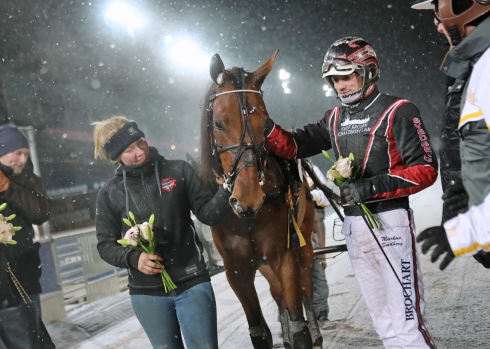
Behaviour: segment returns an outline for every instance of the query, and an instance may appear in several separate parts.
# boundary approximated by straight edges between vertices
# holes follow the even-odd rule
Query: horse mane
[[[211,83],[208,88],[203,98],[202,103],[202,108],[200,126],[201,131],[200,144],[201,153],[200,160],[200,164],[198,172],[199,176],[206,186],[210,187],[212,182],[215,182],[215,176],[213,172],[212,160],[212,146],[209,134],[208,133],[208,119],[207,115],[208,111],[208,105],[210,96],[214,93],[214,83]]]

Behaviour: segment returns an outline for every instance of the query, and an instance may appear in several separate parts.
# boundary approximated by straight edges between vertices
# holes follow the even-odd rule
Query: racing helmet
[[[379,63],[373,48],[368,42],[361,38],[357,37],[346,37],[336,41],[330,46],[325,55],[322,67],[322,77],[326,78],[327,82],[333,89],[334,87],[332,76],[337,75],[348,75],[354,72],[358,73],[363,79],[362,96],[370,86],[379,79],[380,72]]]
[[[437,20],[440,21],[445,28],[450,37],[453,46],[457,45],[467,35],[466,30],[466,25],[478,25],[486,16],[482,17],[490,11],[490,0],[417,0],[412,4],[412,8],[417,10],[430,9],[434,10]]]

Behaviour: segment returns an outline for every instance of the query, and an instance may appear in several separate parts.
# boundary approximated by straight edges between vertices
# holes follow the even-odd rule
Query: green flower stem
[[[164,287],[165,292],[167,293],[172,290],[177,288],[177,287],[173,282],[165,268],[161,273],[161,276]],[[155,253],[142,244],[140,244],[140,246],[144,251],[145,252],[150,254],[154,254]],[[155,263],[160,264],[162,264],[158,261],[155,261]]]
[[[161,274],[163,285],[164,283],[164,288],[166,293],[178,287],[174,284],[166,270],[164,269]]]
[[[364,203],[362,203],[360,204],[363,211],[367,218],[369,225],[372,229],[377,229],[380,227],[380,223],[377,217],[371,213],[371,212]]]

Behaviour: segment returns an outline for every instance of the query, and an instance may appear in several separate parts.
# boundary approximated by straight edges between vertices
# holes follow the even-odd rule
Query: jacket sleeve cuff
[[[133,269],[138,270],[138,262],[142,251],[132,250],[129,252],[128,259],[128,263],[130,268]]]

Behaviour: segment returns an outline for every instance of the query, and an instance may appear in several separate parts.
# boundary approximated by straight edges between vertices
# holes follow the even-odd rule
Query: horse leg
[[[309,328],[313,343],[313,349],[322,349],[323,339],[319,327],[317,319],[315,314],[313,308],[312,298],[307,296],[303,296],[303,304],[305,311],[308,323]]]
[[[307,324],[303,316],[302,295],[301,287],[300,268],[293,250],[287,250],[280,262],[280,267],[275,269],[285,292],[283,292],[283,297],[286,310],[289,320],[288,326],[290,343],[292,343],[292,348],[297,349],[312,349],[312,339],[308,329]]]
[[[254,284],[255,270],[250,269],[245,271],[243,268],[237,269],[230,269],[230,262],[226,268],[226,273],[228,281],[242,305],[249,325],[250,338],[255,349],[272,349],[273,347],[272,334],[263,316],[259,301]]]
[[[313,262],[313,247],[311,243],[311,235],[315,229],[315,220],[314,216],[315,212],[311,202],[307,202],[307,207],[301,230],[304,233],[307,244],[299,249],[295,250],[300,266],[300,277],[302,288],[302,302],[304,307],[309,329],[313,344],[314,349],[322,349],[323,340],[313,306],[313,287],[311,273]]]
[[[272,270],[269,265],[263,265],[258,269],[261,273],[267,280],[270,286],[270,292],[278,307],[279,316],[279,320],[281,324],[281,330],[283,342],[285,349],[292,349],[290,342],[289,333],[289,316],[287,311],[283,300],[282,289],[281,285],[277,277]]]
[[[311,267],[313,260],[313,253],[309,246],[305,246],[295,252],[299,261],[301,271],[300,280],[302,288],[302,302],[305,312],[314,348],[322,348],[323,339],[319,327],[315,312],[314,311],[312,298],[313,294],[313,287],[311,277]]]
[[[241,304],[246,316],[249,327],[249,331],[252,343],[255,349],[272,349],[273,345],[272,336],[271,332],[263,316],[259,301],[254,284],[255,274],[258,267],[250,260],[254,254],[253,246],[249,240],[237,236],[229,230],[219,226],[213,226],[211,229],[215,245],[223,259],[227,280]]]

